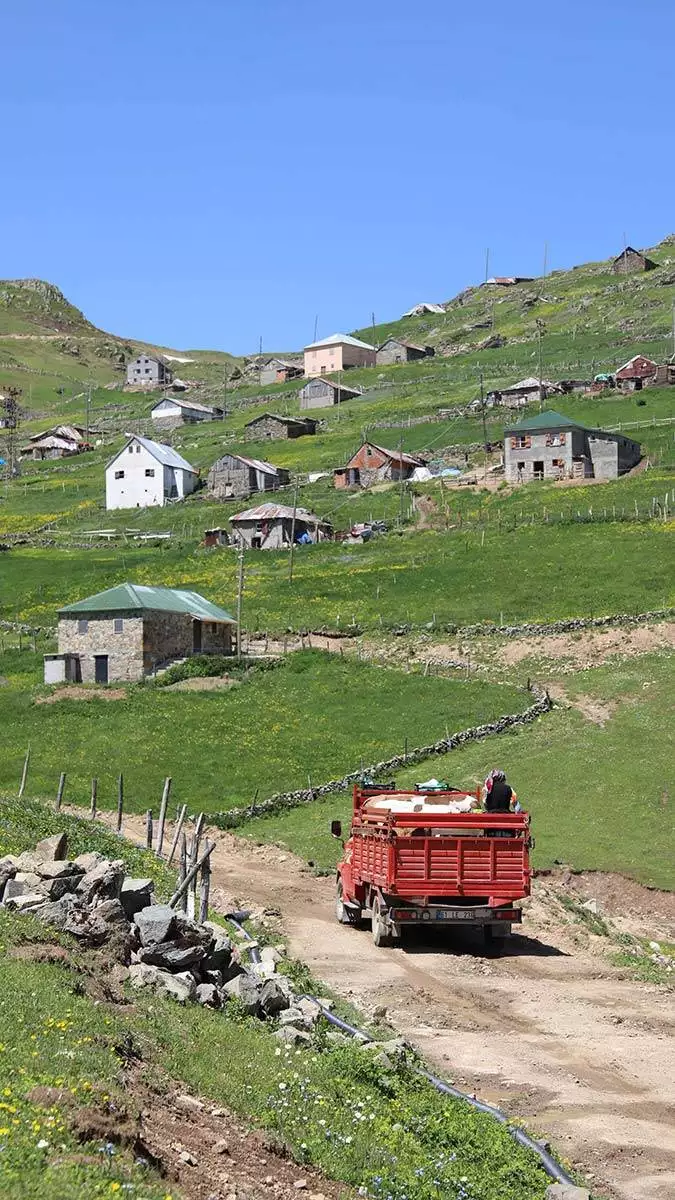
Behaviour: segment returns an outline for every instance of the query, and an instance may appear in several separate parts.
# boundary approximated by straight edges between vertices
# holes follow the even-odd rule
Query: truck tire
[[[371,903],[371,926],[373,943],[377,947],[385,947],[391,945],[391,936],[389,932],[388,926],[382,911],[381,903],[379,897],[375,896]]]
[[[338,877],[336,888],[335,911],[337,922],[344,925],[359,926],[361,919],[361,910],[347,907],[344,902],[342,878]]]

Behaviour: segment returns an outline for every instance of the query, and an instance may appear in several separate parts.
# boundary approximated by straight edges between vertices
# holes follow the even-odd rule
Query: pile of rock
[[[136,989],[151,988],[184,1003],[192,1000],[217,1009],[234,1000],[247,1013],[263,1019],[279,1018],[278,1038],[294,1045],[310,1040],[310,1032],[322,1013],[321,1005],[307,998],[295,996],[289,979],[275,970],[283,955],[279,949],[268,945],[259,951],[256,942],[235,943],[227,936],[224,928],[213,922],[198,923],[178,909],[154,901],[154,882],[149,878],[128,878],[122,860],[109,860],[93,851],[68,860],[66,835],[55,835],[38,843],[34,850],[0,859],[0,903],[7,909],[28,913],[89,947],[104,946],[125,968],[123,974]],[[250,962],[241,961],[245,950],[252,951]]]

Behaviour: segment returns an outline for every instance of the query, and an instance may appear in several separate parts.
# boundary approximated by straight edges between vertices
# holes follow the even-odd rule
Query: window
[[[124,470],[119,470],[114,472],[114,477],[116,480],[124,478],[125,474]]]
[[[121,634],[123,631],[123,618],[119,617],[114,617],[114,634]]]
[[[150,374],[150,368],[148,367],[145,368],[145,373],[146,375]]]
[[[137,444],[135,448],[136,453],[140,453],[141,449],[141,448],[140,444]]]
[[[133,446],[131,443],[128,447],[128,453],[131,454],[133,453]]]
[[[531,437],[526,435],[517,435],[512,437],[511,442],[511,449],[526,448],[531,448]]]
[[[78,618],[78,634],[86,634],[88,631],[88,619],[84,618]]]
[[[150,468],[146,468],[145,471],[145,477],[152,478],[155,476],[155,470]]]
[[[551,433],[547,434],[546,443],[547,446],[564,446],[566,441],[566,434],[563,432],[559,433]]]

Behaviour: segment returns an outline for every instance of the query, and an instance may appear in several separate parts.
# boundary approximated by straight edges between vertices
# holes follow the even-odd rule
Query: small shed
[[[293,542],[297,544],[313,544],[331,538],[331,526],[304,508],[281,505],[270,502],[265,502],[253,508],[239,513],[230,519],[233,531],[233,541],[242,548],[266,550],[276,550],[289,548]]]
[[[376,349],[376,365],[389,365],[408,362],[435,355],[434,347],[428,346],[423,346],[392,336]]]
[[[641,390],[647,381],[657,374],[658,366],[654,361],[641,354],[636,354],[615,372],[615,379],[623,391],[634,391]]]
[[[398,450],[394,451],[366,440],[345,465],[334,470],[334,486],[339,489],[366,488],[378,483],[411,479],[416,469],[426,465],[422,458]]]
[[[266,362],[259,372],[260,383],[265,386],[272,385],[276,383],[285,382],[302,377],[304,373],[304,368],[301,364],[291,362],[278,358],[272,358]]]
[[[269,440],[290,439],[315,434],[318,425],[318,421],[308,418],[279,416],[278,414],[264,413],[250,420],[245,426],[245,440],[252,440],[271,439]]]
[[[299,393],[299,405],[301,410],[330,407],[362,395],[361,389],[347,387],[343,384],[332,381],[323,377],[319,377],[308,381]]]
[[[616,274],[620,274],[640,272],[646,272],[655,269],[658,265],[655,261],[650,259],[643,253],[630,246],[626,246],[624,250],[617,256],[613,260],[611,264],[611,271]]]
[[[534,377],[528,377],[506,388],[495,389],[488,393],[488,399],[493,399],[495,403],[518,407],[518,402],[526,403],[534,400],[545,399],[552,394],[560,393],[562,389],[558,384],[546,379],[540,380]]]
[[[532,282],[533,277],[524,277],[516,276],[504,277],[495,276],[488,278],[484,283],[489,286],[509,287],[526,282]]]
[[[280,487],[290,482],[290,474],[288,470],[277,467],[268,462],[233,453],[223,456],[214,463],[209,471],[207,479],[207,488],[212,495],[221,500],[246,498],[256,492],[276,491]]]
[[[402,319],[419,315],[434,314],[444,314],[446,310],[443,305],[437,303],[427,302],[420,302],[402,314]]]

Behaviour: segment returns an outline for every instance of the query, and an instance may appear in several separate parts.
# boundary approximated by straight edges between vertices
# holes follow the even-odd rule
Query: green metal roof
[[[59,615],[86,613],[157,611],[183,613],[209,621],[236,624],[235,620],[228,612],[207,600],[197,593],[188,590],[146,586],[123,583],[60,609]]]
[[[525,418],[513,426],[505,426],[505,432],[513,432],[544,431],[557,428],[570,429],[579,429],[587,432],[587,427],[553,410],[548,410],[534,416]]]

